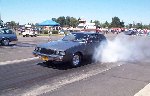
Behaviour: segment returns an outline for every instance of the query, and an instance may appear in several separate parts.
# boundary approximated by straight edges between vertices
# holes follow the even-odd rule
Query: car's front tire
[[[10,39],[3,39],[2,42],[3,47],[4,46],[8,46],[10,41],[8,40]]]
[[[81,65],[82,57],[82,55],[78,53],[75,53],[72,58],[72,59],[71,63],[72,67],[76,67]]]

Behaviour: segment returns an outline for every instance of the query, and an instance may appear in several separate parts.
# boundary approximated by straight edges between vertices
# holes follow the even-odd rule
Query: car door
[[[99,36],[98,34],[90,34],[86,45],[87,52],[89,56],[92,56],[94,52],[94,51],[96,48],[97,47],[100,45],[100,41]]]
[[[7,39],[8,37],[10,41],[12,41],[16,40],[16,34],[11,30],[7,30],[9,29],[5,30],[5,36]]]
[[[4,32],[5,34],[4,30],[0,29],[0,42],[4,37]]]

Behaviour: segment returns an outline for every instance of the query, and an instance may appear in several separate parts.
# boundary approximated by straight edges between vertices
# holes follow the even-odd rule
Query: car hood
[[[46,43],[38,45],[37,47],[46,48],[46,49],[59,50],[64,51],[70,48],[77,46],[81,44],[80,42],[68,41],[64,41],[60,40],[58,41],[53,41]]]

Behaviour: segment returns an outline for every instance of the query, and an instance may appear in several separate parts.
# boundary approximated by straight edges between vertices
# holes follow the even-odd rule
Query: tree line
[[[79,19],[73,18],[75,17],[66,16],[68,17],[61,16],[57,18],[52,18],[52,20],[60,24],[61,27],[75,27],[73,28],[77,27],[77,26],[79,23]]]
[[[111,22],[110,23],[107,21],[106,21],[103,23],[102,23],[98,20],[93,20],[95,21],[91,20],[90,22],[93,23],[95,23],[96,26],[100,28],[130,28],[145,29],[150,29],[150,24],[148,25],[144,25],[141,23],[136,23],[136,25],[133,21],[133,24],[129,24],[125,25],[125,23],[122,19],[121,21],[120,18],[115,16],[116,17],[113,17]],[[60,24],[61,27],[74,27],[74,28],[78,26],[80,18],[77,18],[68,16],[64,17],[66,16],[61,16],[57,18],[52,18],[52,20]],[[16,21],[12,21],[10,22],[6,22],[5,25],[10,27],[11,28],[15,28],[19,27],[19,23],[14,22]],[[33,26],[36,26],[36,24],[27,23],[30,24]]]

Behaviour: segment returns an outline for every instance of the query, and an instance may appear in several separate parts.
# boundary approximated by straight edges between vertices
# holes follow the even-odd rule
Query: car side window
[[[10,30],[5,30],[5,33],[8,34],[12,34],[14,33]]]
[[[0,30],[0,34],[4,34],[5,33],[4,30]]]
[[[91,34],[89,38],[90,42],[99,42],[100,41],[98,37],[100,37],[96,34]]]

